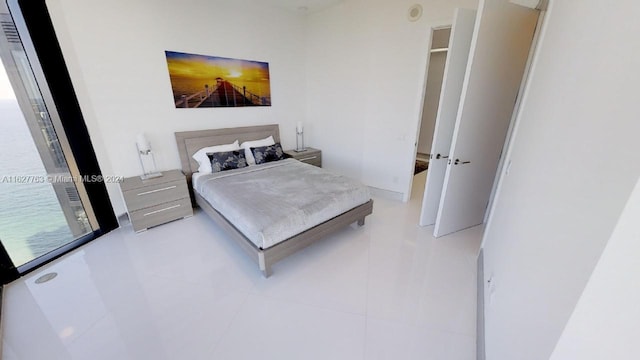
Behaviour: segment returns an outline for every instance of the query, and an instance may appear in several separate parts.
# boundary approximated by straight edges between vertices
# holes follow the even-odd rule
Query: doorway
[[[450,145],[438,151],[432,150],[432,156],[438,152],[443,160],[438,169],[444,175],[442,180],[429,178],[436,170],[438,164],[432,159],[430,166],[433,170],[428,175],[420,222],[422,226],[434,224],[434,236],[441,236],[480,224],[484,221],[496,177],[502,166],[500,159],[503,147],[508,138],[510,126],[515,113],[523,84],[526,80],[531,57],[535,48],[536,33],[540,30],[540,10],[514,4],[507,0],[483,0],[480,5],[475,21],[460,97],[453,99],[456,114],[455,119],[438,117],[436,127],[445,123],[453,128],[453,132],[441,134],[436,130],[434,144],[444,140]],[[443,88],[441,103],[450,101]],[[454,21],[452,39],[456,32],[456,25]],[[452,74],[447,70],[445,79]]]
[[[429,169],[420,192],[423,207],[420,219],[420,226],[433,225],[435,222],[447,166],[453,133],[464,83],[476,18],[476,11],[467,9],[456,9],[449,37],[443,78],[437,106],[434,128],[431,136],[432,140],[430,154]]]
[[[451,25],[433,28],[431,35],[431,45],[429,51],[429,58],[427,68],[427,79],[423,103],[423,107],[416,148],[414,172],[414,176],[412,188],[417,189],[411,193],[410,197],[421,198],[423,195],[431,154],[431,150],[436,122],[448,51],[449,41],[451,30]]]

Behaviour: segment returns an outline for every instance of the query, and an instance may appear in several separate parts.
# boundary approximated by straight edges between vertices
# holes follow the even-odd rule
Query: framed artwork
[[[269,66],[268,62],[263,62],[184,53],[169,51],[165,51],[175,106],[177,108],[233,107],[260,106],[271,106]]]

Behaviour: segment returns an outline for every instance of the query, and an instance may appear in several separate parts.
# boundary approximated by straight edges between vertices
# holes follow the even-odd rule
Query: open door
[[[483,223],[501,153],[525,70],[537,23],[539,11],[512,4],[507,0],[481,0],[471,50],[471,56],[465,77],[463,94],[461,99],[454,131],[450,156],[447,162],[447,168],[433,236],[438,237]]]
[[[456,9],[449,42],[449,48],[445,66],[444,76],[438,108],[429,164],[420,220],[420,226],[432,225],[435,223],[447,166],[447,160],[451,144],[466,71],[473,33],[476,15],[476,10]]]

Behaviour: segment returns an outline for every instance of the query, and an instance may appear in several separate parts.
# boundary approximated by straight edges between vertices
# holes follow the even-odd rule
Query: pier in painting
[[[259,96],[247,90],[246,86],[241,87],[234,84],[221,78],[217,78],[213,87],[205,84],[202,91],[189,95],[185,94],[181,95],[179,100],[175,104],[177,108],[221,107],[262,106],[270,106],[270,97]]]
[[[271,97],[269,64],[265,62],[227,58],[212,56],[165,51],[175,106],[179,108],[230,107],[265,106],[271,106]]]

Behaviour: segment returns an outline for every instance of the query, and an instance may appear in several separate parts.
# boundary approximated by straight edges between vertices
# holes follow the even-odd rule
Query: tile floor
[[[272,278],[263,279],[257,268],[203,213],[137,234],[128,226],[115,231],[7,286],[4,293],[2,355],[4,360],[64,359],[394,359],[473,360],[475,355],[476,254],[479,248],[482,228],[477,227],[439,239],[431,237],[432,228],[417,225],[426,172],[416,176],[414,198],[407,204],[375,197],[374,212],[362,229],[350,227],[274,265]],[[59,274],[55,279],[39,285],[34,282],[37,277],[52,270]]]

